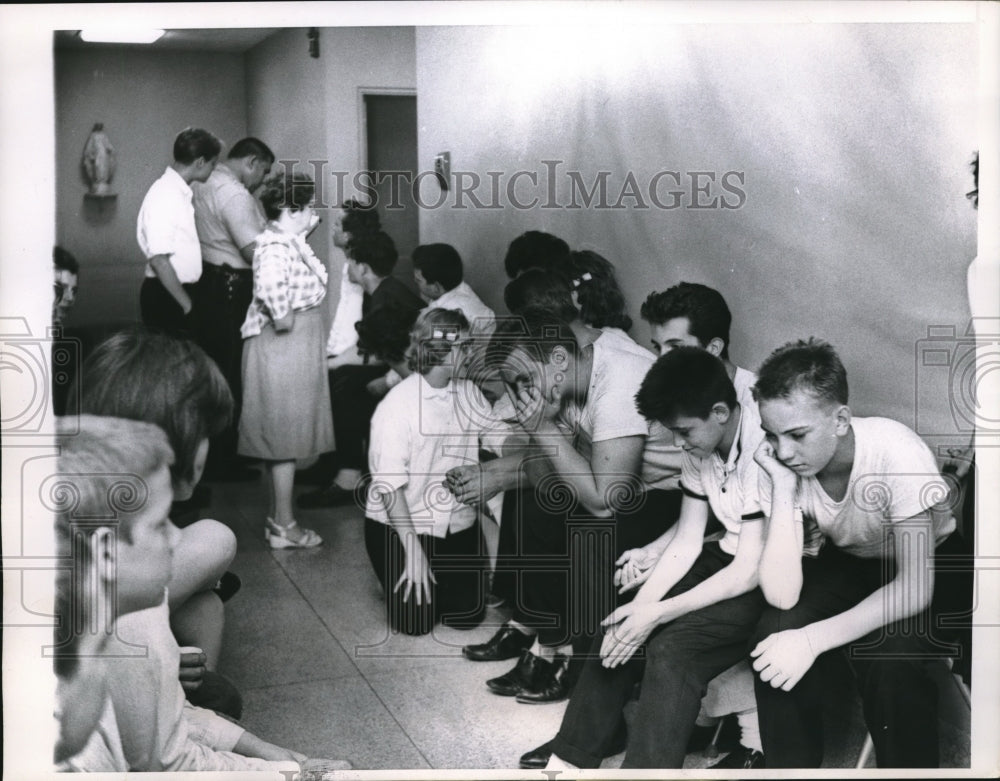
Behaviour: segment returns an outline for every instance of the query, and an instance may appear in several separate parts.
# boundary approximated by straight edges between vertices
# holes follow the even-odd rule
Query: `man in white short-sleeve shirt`
[[[190,318],[193,309],[194,284],[200,279],[202,272],[201,249],[195,224],[192,183],[206,181],[214,169],[221,147],[220,141],[207,130],[187,128],[176,137],[173,151],[174,161],[147,191],[137,218],[137,242],[147,260],[144,280],[140,293],[140,307],[143,322],[148,326],[176,335],[192,335],[193,324]]]
[[[934,457],[918,436],[902,424],[883,418],[853,418],[849,407],[846,371],[832,346],[812,338],[780,347],[761,365],[756,390],[766,440],[756,454],[763,471],[761,501],[769,516],[767,542],[761,557],[759,580],[768,603],[755,634],[752,654],[763,744],[768,768],[819,767],[823,757],[822,701],[833,682],[830,651],[847,649],[855,671],[879,767],[934,767],[938,766],[937,691],[929,665],[951,648],[935,642],[932,615],[926,619],[930,632],[914,632],[918,615],[933,614],[935,550],[941,551],[955,524],[949,510],[935,506],[948,495]],[[808,556],[815,548],[819,531],[824,542],[817,556]]]

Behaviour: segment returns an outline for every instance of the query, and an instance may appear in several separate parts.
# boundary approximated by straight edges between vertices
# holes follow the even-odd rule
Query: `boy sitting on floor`
[[[81,500],[57,513],[57,539],[67,555],[82,544],[90,553],[93,576],[111,596],[105,601],[111,608],[107,641],[97,645],[104,658],[83,670],[93,687],[86,698],[100,718],[81,751],[79,735],[87,730],[78,705],[68,694],[60,697],[63,740],[55,756],[62,769],[79,771],[252,770],[289,771],[348,768],[347,762],[308,761],[305,755],[265,742],[237,724],[186,702],[177,674],[181,655],[170,629],[165,588],[172,574],[172,554],[180,535],[168,518],[173,495],[169,468],[174,456],[161,429],[150,424],[108,417],[80,416],[72,428],[59,427],[60,439],[59,477]],[[61,605],[77,604],[84,599],[84,592],[71,586]],[[75,628],[63,614],[69,636],[60,638],[72,648]],[[78,573],[76,582],[87,583],[88,578]],[[104,673],[104,685],[97,679]]]

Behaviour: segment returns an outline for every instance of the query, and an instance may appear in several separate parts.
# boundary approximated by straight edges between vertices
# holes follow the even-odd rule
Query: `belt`
[[[210,273],[228,277],[239,277],[252,276],[252,269],[236,269],[226,265],[219,265],[208,263],[203,263],[203,273]]]

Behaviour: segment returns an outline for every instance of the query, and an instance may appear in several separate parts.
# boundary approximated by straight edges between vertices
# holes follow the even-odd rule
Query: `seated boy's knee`
[[[216,580],[226,571],[235,557],[237,550],[237,542],[236,537],[232,530],[223,523],[210,519],[203,519],[183,529],[182,533],[203,555],[203,560],[206,566],[216,572]]]

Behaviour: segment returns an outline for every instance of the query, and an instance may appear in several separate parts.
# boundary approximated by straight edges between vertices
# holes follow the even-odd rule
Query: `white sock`
[[[545,770],[579,770],[580,768],[560,758],[556,755],[552,754],[546,766]]]
[[[506,624],[513,628],[525,635],[531,637],[535,635],[534,631],[517,622],[513,620],[509,620]]]
[[[737,714],[738,723],[741,731],[741,744],[745,747],[754,750],[762,752],[762,746],[757,709],[750,709]]]

